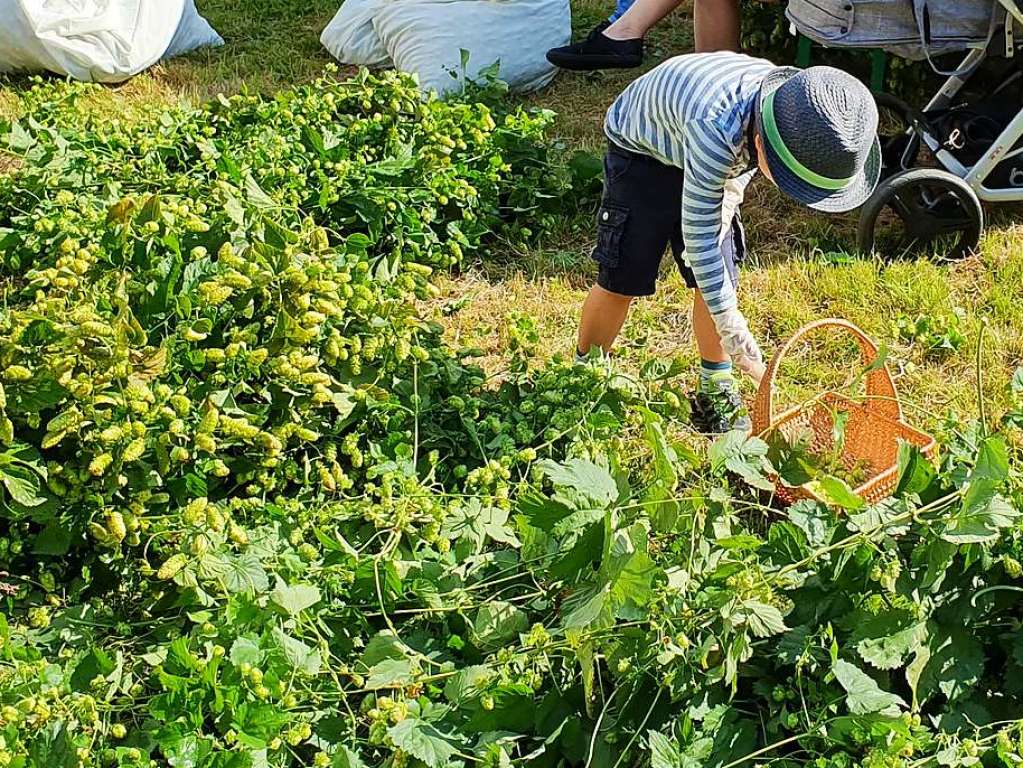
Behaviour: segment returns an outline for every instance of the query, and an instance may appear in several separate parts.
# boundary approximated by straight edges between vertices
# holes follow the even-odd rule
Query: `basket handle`
[[[878,360],[879,351],[877,345],[859,328],[846,320],[831,318],[810,323],[800,329],[782,345],[769,364],[756,396],[752,417],[754,435],[762,434],[774,425],[773,399],[776,376],[783,360],[799,340],[811,333],[826,328],[842,330],[854,336],[860,347],[862,364],[866,367]],[[902,411],[898,400],[895,383],[886,364],[869,373],[866,380],[867,406],[877,413],[895,421],[902,421]]]

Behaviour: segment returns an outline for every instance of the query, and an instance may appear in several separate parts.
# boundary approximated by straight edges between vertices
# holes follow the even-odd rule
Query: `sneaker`
[[[720,434],[735,430],[749,433],[752,429],[752,423],[746,407],[739,393],[736,381],[729,373],[716,375],[712,380],[712,386],[698,391],[693,399],[692,421],[694,426],[701,432],[709,434]]]
[[[565,46],[549,50],[546,55],[549,62],[563,69],[575,71],[585,71],[605,69],[625,69],[640,66],[643,60],[643,39],[614,40],[602,34],[611,24],[606,20],[593,29],[585,40]]]

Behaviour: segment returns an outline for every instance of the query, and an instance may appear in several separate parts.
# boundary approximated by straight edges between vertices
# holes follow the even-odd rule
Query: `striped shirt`
[[[612,142],[627,150],[647,155],[684,171],[681,221],[686,260],[713,315],[736,308],[736,295],[723,261],[721,242],[730,230],[731,218],[754,171],[749,169],[750,161],[747,138],[761,82],[776,67],[768,61],[734,53],[689,54],[669,59],[632,83],[611,106],[605,119],[605,133]]]

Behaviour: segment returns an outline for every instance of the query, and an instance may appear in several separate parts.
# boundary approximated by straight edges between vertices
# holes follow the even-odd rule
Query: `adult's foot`
[[[620,40],[612,39],[603,34],[610,24],[606,20],[593,29],[585,40],[565,46],[549,50],[545,56],[554,65],[564,69],[575,71],[591,71],[605,69],[626,69],[641,66],[643,59],[643,38]]]

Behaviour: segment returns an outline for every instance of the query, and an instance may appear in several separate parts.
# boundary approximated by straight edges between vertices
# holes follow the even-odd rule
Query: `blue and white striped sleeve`
[[[684,131],[684,174],[682,200],[682,231],[687,260],[710,311],[714,316],[737,307],[736,293],[728,274],[721,249],[723,208],[726,182],[737,159],[737,150],[720,126],[712,120],[695,120],[687,122]]]

